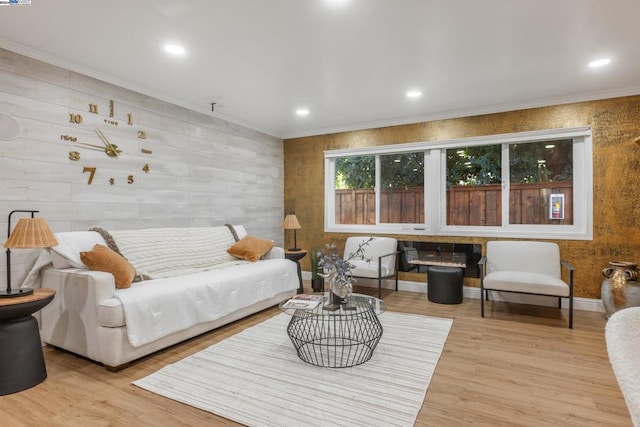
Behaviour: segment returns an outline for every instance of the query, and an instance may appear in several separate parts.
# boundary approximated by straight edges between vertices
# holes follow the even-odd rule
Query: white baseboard
[[[497,301],[502,301],[535,305],[557,307],[557,298],[553,297],[490,291],[489,299]],[[598,312],[605,312],[601,299],[574,297],[574,309],[579,310]],[[404,291],[422,293],[427,293],[428,287],[427,283],[401,280],[398,283],[398,289]],[[464,286],[463,294],[464,298],[480,299],[480,288]],[[357,286],[373,287],[377,287],[377,279],[357,278]],[[382,283],[383,289],[394,289],[395,285],[394,279],[385,279]],[[303,271],[303,278],[309,280],[312,278],[310,272]],[[562,299],[562,308],[568,308],[568,299]]]

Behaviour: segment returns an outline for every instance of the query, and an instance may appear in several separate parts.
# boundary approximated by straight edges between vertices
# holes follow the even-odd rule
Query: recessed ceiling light
[[[170,44],[164,46],[165,51],[171,54],[177,55],[181,55],[185,53],[185,49],[183,47],[176,45]]]
[[[601,67],[609,64],[610,63],[610,59],[606,58],[602,58],[602,59],[595,60],[589,63],[589,67],[593,68],[597,67]]]
[[[414,90],[412,91],[408,91],[406,94],[407,98],[413,99],[418,98],[422,96],[422,92],[420,91]]]
[[[297,115],[300,116],[307,116],[309,114],[309,110],[305,109],[297,109],[296,112]]]

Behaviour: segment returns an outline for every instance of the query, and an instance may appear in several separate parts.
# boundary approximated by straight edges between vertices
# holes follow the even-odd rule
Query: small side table
[[[25,296],[0,299],[0,350],[0,395],[5,395],[28,389],[40,383],[46,379],[47,375],[37,320],[31,315],[40,310],[52,301],[56,290],[45,288],[34,290],[33,294]]]
[[[295,251],[285,250],[285,258],[289,260],[294,261],[297,265],[297,269],[299,280],[299,287],[298,294],[304,293],[303,285],[303,281],[301,271],[301,267],[299,263],[299,260],[305,257],[308,251],[302,250]]]

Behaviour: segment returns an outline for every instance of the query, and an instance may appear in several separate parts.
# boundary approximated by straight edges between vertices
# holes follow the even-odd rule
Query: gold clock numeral
[[[115,109],[114,101],[112,100],[110,100],[109,105],[110,110],[110,114],[109,117],[114,117]]]
[[[127,113],[128,120],[128,124],[131,125],[133,125],[133,118],[132,113]]]
[[[95,104],[91,104],[90,102],[89,107],[89,112],[91,113],[98,114],[98,106]]]
[[[80,160],[80,153],[76,151],[70,151],[69,154],[69,159],[73,161],[77,161]]]
[[[74,142],[78,141],[77,140],[77,137],[73,137],[69,135],[61,135],[61,140],[69,141]]]
[[[115,180],[114,178],[110,178],[109,181],[110,185],[114,186],[113,185],[115,184]]]
[[[91,185],[92,184],[94,176],[96,171],[96,167],[84,167],[83,169],[83,173],[90,172],[90,174],[87,185]]]
[[[134,182],[134,177],[133,175],[129,175],[128,177],[128,181],[127,179],[128,184],[133,184]]]
[[[83,115],[70,113],[70,122],[73,123],[77,124],[81,124],[83,119],[82,116]]]
[[[139,130],[138,133],[138,138],[141,139],[146,139],[147,137],[146,131],[142,130]]]
[[[141,152],[144,154],[152,154],[152,150],[146,149],[141,149]]]
[[[150,168],[148,163],[144,165],[142,169],[145,173],[149,173]]]

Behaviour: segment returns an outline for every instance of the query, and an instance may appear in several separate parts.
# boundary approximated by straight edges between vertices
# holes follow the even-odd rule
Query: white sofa
[[[95,244],[108,245],[101,233],[90,231],[56,233],[59,245],[48,251],[53,265],[40,270],[41,287],[55,289],[56,297],[42,312],[42,333],[44,342],[83,356],[103,364],[109,370],[120,370],[131,361],[274,305],[294,295],[299,286],[296,264],[284,258],[284,250],[275,246],[258,262],[243,261],[229,255],[226,250],[247,234],[243,226],[216,227],[109,231],[118,250],[147,280],[135,282],[128,289],[116,289],[113,274],[100,271],[89,271],[81,262],[79,252],[91,250]]]

